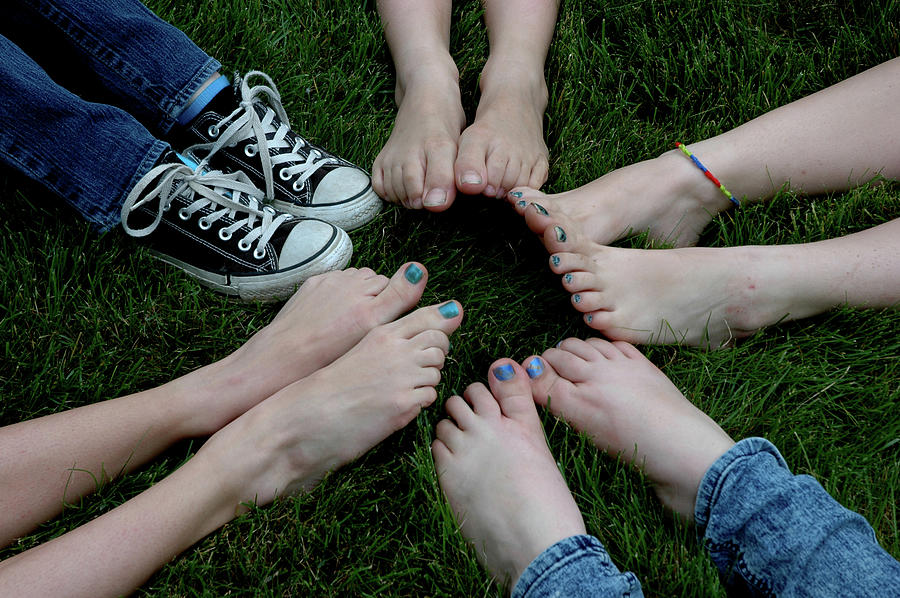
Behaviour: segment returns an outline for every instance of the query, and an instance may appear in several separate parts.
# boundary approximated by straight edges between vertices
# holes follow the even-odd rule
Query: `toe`
[[[422,160],[410,159],[404,164],[403,169],[402,181],[403,191],[407,207],[413,209],[422,209],[424,191],[425,169]]]
[[[570,400],[573,387],[572,383],[560,376],[554,368],[542,356],[530,356],[523,361],[523,366],[528,377],[533,401],[545,408],[552,402],[555,408],[560,402],[564,404]]]
[[[403,338],[410,339],[427,330],[438,330],[448,335],[457,329],[461,322],[463,315],[463,311],[459,303],[455,301],[449,301],[442,304],[421,308],[398,320],[392,324]]]
[[[575,309],[583,313],[587,313],[609,308],[604,294],[599,292],[585,291],[576,293],[571,296],[571,301]]]
[[[549,166],[548,161],[545,157],[541,156],[534,165],[531,170],[527,185],[535,189],[539,189],[547,180],[549,172]]]
[[[437,144],[426,152],[426,167],[424,183],[424,194],[423,205],[425,209],[435,212],[443,211],[449,208],[455,198],[456,190],[454,179],[454,162],[456,158],[457,150],[455,143],[448,143]]]
[[[512,360],[504,358],[493,363],[490,367],[489,382],[492,393],[503,414],[511,418],[540,425],[533,401],[528,376],[523,368]]]
[[[493,151],[488,157],[486,164],[486,183],[483,192],[484,195],[490,197],[498,197],[499,192],[503,186],[503,181],[506,176],[506,169],[518,166],[510,163],[508,156]],[[514,186],[510,185],[507,188]]]
[[[465,399],[477,415],[483,417],[496,417],[500,415],[500,408],[490,391],[481,383],[473,383],[465,390],[464,395]]]
[[[543,361],[551,367],[561,377],[572,382],[582,382],[588,379],[590,374],[590,364],[581,356],[567,349],[566,347],[572,347],[572,343],[566,341],[578,339],[568,339],[555,348],[547,349],[542,356]],[[593,352],[580,351],[584,354],[590,356]]]
[[[531,231],[540,235],[544,235],[552,224],[556,224],[555,220],[544,203],[547,203],[545,198],[535,197],[524,210],[524,215],[526,224]]]
[[[380,293],[375,297],[374,310],[377,315],[377,324],[382,324],[394,320],[414,307],[420,299],[424,290],[428,277],[428,273],[425,267],[417,262],[411,262],[400,267]]]
[[[445,403],[445,409],[448,415],[452,418],[456,425],[461,430],[465,430],[471,428],[474,424],[476,415],[471,406],[463,398],[458,395],[452,395]]]
[[[457,188],[462,192],[469,195],[477,195],[483,192],[487,183],[486,160],[486,147],[475,136],[464,132],[460,139],[459,148],[454,168]]]

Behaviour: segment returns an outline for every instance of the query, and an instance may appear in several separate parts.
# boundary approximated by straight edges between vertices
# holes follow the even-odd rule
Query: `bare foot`
[[[310,490],[326,474],[353,460],[414,419],[421,409],[431,404],[437,397],[435,390],[449,345],[448,335],[458,328],[463,313],[455,301],[441,305],[422,308],[397,321],[374,328],[354,348],[330,365],[276,393],[215,434],[200,451],[215,462],[222,473],[243,484],[243,500],[266,504],[277,496]]]
[[[373,188],[383,199],[401,204],[408,208],[442,211],[452,205],[456,192],[453,169],[460,133],[465,124],[465,115],[462,108],[456,67],[448,55],[446,60],[437,59],[421,64],[410,80],[402,84],[399,79],[396,92],[398,111],[390,138],[376,158],[373,167]]]
[[[197,420],[191,435],[206,435],[211,434],[264,399],[291,383],[308,375],[331,363],[355,345],[371,330],[381,324],[392,321],[414,307],[420,299],[427,280],[427,271],[420,263],[411,262],[403,265],[390,279],[366,268],[330,272],[308,279],[282,308],[273,320],[239,349],[223,360],[196,372],[185,383],[197,385],[196,375],[207,375],[212,379],[211,386],[225,380],[226,388],[208,396],[193,391],[197,402],[195,411]],[[171,384],[181,384],[180,379]]]
[[[612,171],[584,186],[564,193],[549,195],[527,188],[514,189],[507,197],[533,232],[543,235],[551,222],[559,224],[568,231],[580,231],[584,237],[602,246],[639,232],[647,232],[652,240],[680,247],[695,245],[703,229],[717,213],[729,208],[731,204],[696,168],[689,159],[674,150],[652,159]]]
[[[665,375],[631,345],[623,342],[612,343],[598,339],[582,340],[571,338],[543,353],[542,357],[532,356],[523,362],[531,381],[534,400],[581,432],[590,436],[597,447],[614,456],[618,456],[642,469],[655,484],[657,495],[668,508],[692,521],[699,484],[710,466],[735,443],[712,419],[687,400]]]
[[[513,187],[525,185],[538,188],[546,181],[548,174],[548,150],[543,138],[543,119],[548,94],[542,71],[537,74],[514,62],[495,63],[488,60],[481,77],[482,93],[474,122],[461,134],[455,166],[456,184],[461,192],[471,195],[481,194],[491,197],[501,198]]]
[[[554,223],[545,233],[544,244],[552,254],[550,261],[551,270],[562,276],[563,287],[572,294],[572,305],[584,314],[585,323],[611,339],[643,344],[683,344],[715,349],[724,347],[769,325],[810,316],[831,309],[836,303],[830,290],[818,280],[820,267],[804,245],[735,247],[731,248],[685,248],[665,250],[647,250],[607,247],[588,241]]]
[[[446,401],[447,412],[453,419],[439,422],[432,450],[441,487],[451,506],[464,536],[475,548],[480,561],[500,584],[513,585],[529,564],[547,548],[566,537],[586,533],[583,519],[546,444],[542,427],[532,399],[527,376],[519,366],[506,358],[493,363],[489,376],[490,392],[481,384],[472,384],[464,393],[465,399],[455,395]]]

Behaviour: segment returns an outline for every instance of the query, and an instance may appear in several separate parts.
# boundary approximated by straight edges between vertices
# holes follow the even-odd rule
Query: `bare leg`
[[[456,157],[460,132],[465,124],[458,81],[458,70],[449,53],[449,34],[452,0],[379,0],[377,4],[396,69],[396,97],[398,112],[390,138],[375,160],[373,167],[373,187],[382,198],[411,208],[441,211],[452,205],[456,192],[453,167]]]
[[[539,189],[548,176],[548,151],[543,138],[543,116],[549,99],[543,71],[557,16],[558,0],[485,0],[485,19],[490,41],[490,54],[480,78],[481,96],[474,123],[462,132],[455,166],[456,184],[463,193],[502,197],[513,187],[525,185]]]
[[[551,269],[562,276],[563,287],[572,294],[573,307],[585,314],[585,322],[611,339],[654,344],[680,343],[718,348],[769,325],[822,313],[842,304],[863,308],[887,308],[900,304],[900,219],[848,236],[808,244],[722,248],[684,248],[665,250],[644,250],[607,247],[565,234],[565,241],[560,241],[556,224],[545,234],[545,244],[551,252]]]
[[[449,344],[448,335],[459,326],[463,315],[456,302],[422,309],[398,321],[374,328],[349,352],[329,366],[279,391],[215,434],[190,461],[160,483],[112,511],[63,536],[0,563],[0,594],[20,596],[114,596],[129,593],[169,559],[245,510],[244,502],[268,503],[277,495],[311,489],[325,474],[356,458],[393,432],[403,427],[436,398],[435,389]]]
[[[504,358],[491,365],[490,392],[481,384],[472,384],[464,393],[465,399],[455,396],[447,400],[446,410],[453,419],[439,422],[432,449],[441,487],[454,512],[463,534],[474,546],[480,561],[500,584],[513,585],[530,563],[547,548],[566,537],[586,533],[583,519],[547,446],[525,373],[518,365]]]
[[[753,202],[768,199],[786,183],[810,195],[843,190],[868,182],[878,173],[888,178],[900,178],[900,57],[887,62],[812,95],[772,111],[719,136],[689,145],[692,152],[737,196]],[[614,171],[580,188],[557,195],[545,195],[531,189],[517,189],[508,196],[533,231],[543,235],[548,222],[531,203],[536,202],[551,214],[555,222],[603,246],[634,232],[649,231],[651,238],[681,246],[695,245],[703,228],[715,214],[732,205],[679,150],[672,150],[656,158]]]
[[[547,349],[541,357],[533,356],[523,362],[530,378],[534,400],[581,432],[590,436],[597,447],[614,456],[618,456],[642,469],[654,483],[657,494],[666,506],[691,521],[700,482],[711,465],[735,443],[712,419],[687,400],[665,375],[631,345],[621,342],[612,343],[598,339],[583,340],[571,338],[562,342],[558,348]]]
[[[405,264],[390,281],[368,269],[333,272],[309,279],[271,322],[231,356],[155,389],[0,428],[0,507],[5,515],[0,520],[0,545],[6,544],[62,510],[65,502],[72,502],[97,489],[98,484],[141,465],[180,439],[212,434],[268,396],[335,360],[359,341],[372,327],[394,319],[414,306],[420,298],[428,275],[420,264]]]

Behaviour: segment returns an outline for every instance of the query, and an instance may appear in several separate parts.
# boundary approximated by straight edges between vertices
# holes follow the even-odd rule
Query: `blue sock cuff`
[[[229,82],[226,76],[220,76],[213,81],[189,104],[185,107],[177,119],[178,124],[184,126],[194,119],[210,102],[221,90],[229,86]]]

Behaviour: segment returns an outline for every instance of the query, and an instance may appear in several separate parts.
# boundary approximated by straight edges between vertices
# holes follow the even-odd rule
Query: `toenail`
[[[405,271],[404,275],[407,280],[412,284],[417,284],[422,278],[424,273],[418,266],[414,264],[410,264]]]
[[[504,365],[498,366],[493,369],[493,373],[496,378],[501,381],[505,381],[509,380],[515,376],[515,371],[511,364],[505,364]]]
[[[592,322],[593,318],[594,317],[590,314],[589,313],[586,317],[586,321],[588,324]]]
[[[441,189],[431,189],[425,197],[423,201],[423,206],[434,207],[444,205],[447,200],[447,194],[445,190]]]
[[[567,273],[564,278],[565,278],[566,283],[572,283],[573,279],[573,275],[571,273]]]
[[[517,202],[517,206],[521,208],[523,208],[527,206],[527,202],[523,200],[521,200]]]
[[[577,304],[581,302],[581,298],[580,294],[575,294],[573,297],[573,302]]]
[[[559,266],[560,262],[560,260],[559,256],[555,255],[554,254],[551,258],[552,264],[555,266]]]
[[[455,317],[459,315],[459,310],[455,302],[450,302],[446,303],[438,308],[442,316],[446,319],[450,319]]]
[[[535,203],[530,204],[533,205],[538,212],[543,215],[549,215],[549,213],[544,207],[539,204]]]
[[[534,357],[528,364],[526,367],[526,372],[529,378],[535,378],[541,375],[544,369],[542,361],[539,357]]]
[[[523,193],[520,191],[513,191],[509,194],[513,197],[518,199],[523,197]],[[526,202],[520,202],[520,204],[524,206]]]
[[[487,185],[482,193],[487,196],[496,196],[497,194],[497,189],[490,185]]]
[[[477,185],[482,183],[482,178],[478,173],[474,172],[466,172],[461,178],[461,183],[466,184],[473,184]]]
[[[567,240],[567,236],[565,232],[561,227],[555,225],[554,229],[556,236],[557,240],[561,242],[565,242]]]

